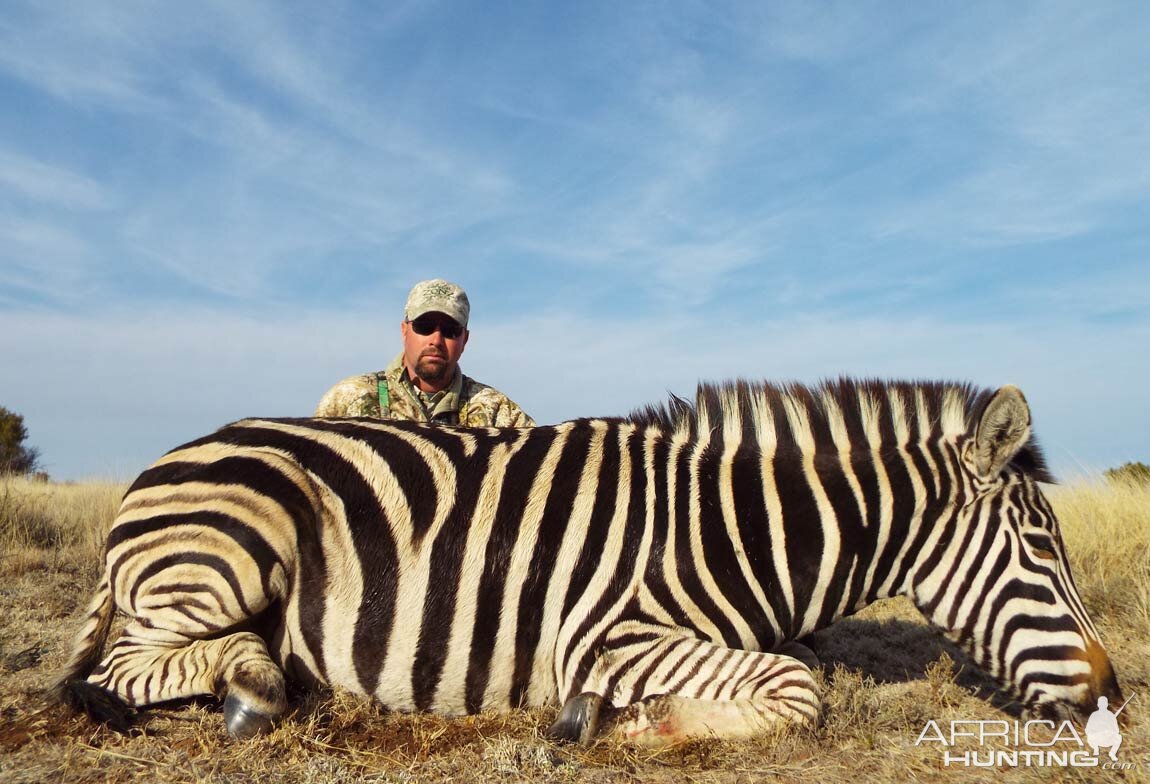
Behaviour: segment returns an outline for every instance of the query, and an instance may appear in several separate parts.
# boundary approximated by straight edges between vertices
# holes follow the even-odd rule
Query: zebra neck
[[[672,608],[673,621],[745,645],[748,635],[763,648],[815,631],[880,599],[906,593],[925,548],[938,537],[934,521],[946,518],[956,499],[947,482],[934,475],[925,482],[906,453],[891,454],[881,461],[824,459],[794,448],[769,455],[749,449],[723,455],[666,445],[648,488],[656,497],[647,507],[654,532],[649,582],[661,604]]]

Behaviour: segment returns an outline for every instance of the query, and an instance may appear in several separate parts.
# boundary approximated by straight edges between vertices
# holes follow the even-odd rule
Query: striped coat
[[[779,721],[812,722],[819,712],[810,652],[792,641],[882,597],[904,594],[1031,707],[1079,710],[1101,694],[1118,694],[1108,660],[1073,587],[1055,520],[1035,482],[1046,478],[1030,437],[1029,410],[1017,389],[984,392],[959,385],[840,381],[816,388],[739,384],[702,387],[694,405],[677,400],[624,419],[587,419],[531,429],[462,429],[366,420],[243,420],[174,450],[142,474],[129,490],[108,540],[105,575],[65,680],[74,702],[140,705],[210,691],[224,696],[227,726],[238,737],[268,729],[284,710],[283,676],[372,696],[390,708],[458,713],[546,704],[564,705],[552,734],[587,740],[603,725],[634,740],[660,742],[698,734],[750,736]],[[984,613],[954,598],[959,588],[1001,608],[1013,592],[1050,594],[1043,624],[1027,623],[1006,639],[1013,612]],[[1042,631],[1053,623],[1068,654],[1034,672],[1026,651],[1047,650]],[[134,619],[104,656],[103,638],[113,607]],[[978,558],[1001,550],[1004,567],[997,575],[980,572]]]

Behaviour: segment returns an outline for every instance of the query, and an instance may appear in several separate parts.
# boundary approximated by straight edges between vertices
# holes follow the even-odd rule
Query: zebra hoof
[[[594,692],[585,692],[568,700],[564,705],[557,719],[548,730],[548,737],[554,740],[568,741],[586,745],[594,738],[599,728],[603,698]]]
[[[224,707],[224,717],[227,730],[231,737],[242,740],[271,732],[274,727],[274,722],[272,718],[254,710],[239,697],[231,694],[225,698]]]

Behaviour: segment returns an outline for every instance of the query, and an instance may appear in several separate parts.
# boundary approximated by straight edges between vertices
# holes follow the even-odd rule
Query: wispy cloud
[[[85,243],[67,228],[34,218],[0,217],[0,309],[57,301],[59,290],[74,291],[82,288],[86,276],[84,269],[90,258]]]
[[[57,208],[81,211],[107,209],[113,205],[113,199],[104,187],[89,177],[62,167],[48,164],[28,156],[0,150],[0,198],[26,201]]]
[[[155,14],[89,10],[80,24],[65,15],[29,11],[31,33],[23,38],[7,30],[7,72],[63,99],[99,112],[108,107],[131,114],[153,138],[168,140],[168,145],[149,144],[140,150],[149,172],[133,161],[133,193],[125,199],[120,248],[166,270],[191,289],[233,299],[258,298],[275,290],[280,264],[326,264],[330,256],[365,247],[432,242],[494,217],[514,184],[498,166],[461,146],[438,144],[353,85],[360,61],[340,50],[347,29],[332,30],[327,38],[307,20],[293,27],[270,7],[222,3],[197,6],[193,20],[176,11]],[[71,184],[72,198],[95,198],[94,178],[76,178]],[[37,173],[25,167],[8,175],[27,189]],[[173,157],[167,146],[190,147],[191,161]]]
[[[910,13],[893,25],[877,25],[867,6],[743,5],[659,12],[644,24],[619,24],[605,37],[603,19],[593,17],[546,53],[501,38],[489,51],[470,44],[436,8],[407,6],[363,26],[361,7],[341,4],[320,14],[255,3],[219,3],[181,10],[94,6],[66,14],[28,3],[0,31],[0,69],[82,112],[124,117],[142,143],[113,175],[104,161],[55,190],[90,206],[117,194],[116,252],[164,271],[190,290],[239,302],[282,296],[282,265],[318,272],[334,259],[373,254],[384,271],[450,259],[449,269],[465,269],[468,257],[492,264],[532,261],[619,278],[618,288],[646,281],[652,308],[722,302],[740,278],[798,265],[835,281],[848,280],[858,248],[904,242],[989,247],[1043,243],[1083,236],[1150,191],[1150,174],[1125,162],[1145,158],[1144,70],[1127,66],[1134,33],[1113,37],[1114,15],[1062,6],[1041,14],[983,5],[953,18]],[[1074,62],[1060,57],[1067,24],[1100,33],[1077,43]],[[14,166],[7,178],[30,195],[42,173]],[[590,103],[567,82],[575,76],[603,101]]]
[[[1112,219],[1113,210],[1135,194],[1150,194],[1150,172],[1122,163],[1150,155],[1150,138],[1140,130],[1150,123],[1150,109],[1139,98],[1150,85],[1144,69],[1130,62],[1140,37],[1117,6],[1086,6],[1062,3],[1027,9],[987,6],[945,24],[912,42],[901,54],[901,71],[914,74],[894,95],[892,119],[903,124],[927,121],[926,130],[939,133],[937,144],[956,143],[954,156],[916,149],[916,158],[935,157],[945,168],[934,187],[881,222],[882,231],[909,232],[982,244],[1026,244],[1084,235]],[[1068,36],[1073,36],[1072,55],[1068,50]]]

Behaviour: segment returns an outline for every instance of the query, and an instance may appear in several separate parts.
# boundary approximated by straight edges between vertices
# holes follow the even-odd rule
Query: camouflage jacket
[[[528,427],[536,424],[518,405],[496,389],[476,381],[458,370],[451,384],[444,390],[429,398],[415,387],[406,374],[402,353],[383,371],[350,377],[335,385],[324,394],[315,411],[316,417],[366,417],[482,427]]]

